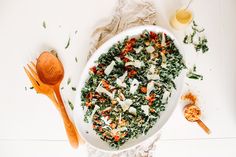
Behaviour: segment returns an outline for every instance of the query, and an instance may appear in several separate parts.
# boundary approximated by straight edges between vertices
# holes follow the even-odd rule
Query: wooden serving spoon
[[[210,129],[200,120],[201,112],[200,108],[194,104],[189,104],[185,106],[184,109],[184,115],[187,120],[191,122],[197,122],[200,127],[208,134],[210,134]]]
[[[51,86],[55,93],[59,104],[59,110],[63,119],[67,135],[69,139],[70,144],[75,148],[77,148],[79,144],[79,136],[76,129],[74,125],[69,118],[64,105],[60,92],[60,84],[64,76],[64,69],[62,64],[58,58],[51,53],[46,51],[42,53],[37,60],[36,69],[37,72],[39,77],[42,82]]]

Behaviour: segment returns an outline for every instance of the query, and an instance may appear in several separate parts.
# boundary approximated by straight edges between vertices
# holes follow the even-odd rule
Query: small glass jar
[[[170,20],[170,23],[172,27],[179,30],[182,29],[186,28],[192,21],[193,17],[193,15],[191,11],[185,8],[181,8],[177,10]]]

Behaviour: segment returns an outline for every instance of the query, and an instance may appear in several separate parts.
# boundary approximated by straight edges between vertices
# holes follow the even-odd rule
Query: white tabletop
[[[70,156],[86,156],[86,148],[83,146],[76,150],[72,149],[69,144],[59,115],[52,103],[44,96],[36,94],[34,90],[28,89],[31,85],[23,70],[23,66],[30,61],[36,58],[41,51],[49,49],[56,49],[63,62],[65,69],[65,78],[62,86],[64,86],[63,95],[65,101],[70,100],[74,102],[75,92],[71,90],[71,86],[76,86],[83,68],[85,65],[89,47],[90,36],[96,25],[105,19],[111,17],[116,1],[106,0],[98,0],[100,1],[88,0],[84,1],[80,0],[37,0],[39,1],[25,0],[18,1],[10,0],[0,0],[0,46],[1,50],[0,65],[1,78],[0,85],[1,89],[0,94],[1,101],[0,106],[0,156],[5,157],[22,156],[26,157],[35,156],[55,156],[59,157]],[[182,106],[181,102],[163,129],[161,139],[158,143],[158,147],[156,153],[158,157],[171,156],[175,155],[184,157],[191,156],[213,156],[217,157],[222,156],[232,157],[236,155],[236,104],[236,64],[235,60],[236,56],[235,50],[236,32],[235,26],[236,22],[236,0],[194,0],[191,6],[196,21],[206,29],[206,35],[209,41],[209,45],[210,51],[205,54],[196,54],[192,47],[183,45],[186,56],[187,66],[196,63],[198,70],[204,77],[203,81],[190,80],[186,79],[186,81],[190,86],[185,85],[185,90],[191,89],[199,96],[199,103],[203,111],[203,115],[202,120],[212,129],[212,134],[207,135],[195,124],[190,123],[185,120],[182,114]],[[171,30],[177,37],[180,41],[183,40],[184,31],[175,31],[171,29],[168,23],[169,18],[173,11],[187,1],[157,0],[155,2],[159,15],[159,25]],[[71,42],[69,48],[64,49],[70,36]],[[66,81],[70,77],[72,81],[68,87]],[[46,29],[42,28],[43,20],[46,24]],[[75,62],[75,57],[78,57],[78,63]],[[78,29],[78,33],[74,32]]]

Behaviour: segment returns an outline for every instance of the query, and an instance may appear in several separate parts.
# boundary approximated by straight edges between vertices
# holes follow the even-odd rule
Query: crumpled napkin
[[[92,38],[91,47],[89,51],[89,57],[95,52],[97,48],[103,44],[106,41],[117,34],[127,29],[135,26],[144,25],[156,25],[157,23],[157,12],[152,2],[147,0],[118,0],[118,3],[113,16],[112,19],[105,24],[96,28],[91,37]]]
[[[95,52],[97,48],[103,44],[106,41],[117,34],[127,29],[135,26],[144,25],[157,25],[157,12],[152,1],[146,0],[118,0],[117,6],[111,20],[104,24],[96,28],[92,35],[91,49],[90,47],[88,58]],[[154,152],[156,148],[156,144],[161,134],[158,135],[137,146],[134,148],[118,153],[106,153],[93,148],[87,144],[88,152],[88,157],[154,157]]]

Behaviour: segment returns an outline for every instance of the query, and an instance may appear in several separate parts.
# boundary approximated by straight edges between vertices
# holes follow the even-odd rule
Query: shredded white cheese
[[[165,91],[162,98],[162,102],[165,103],[168,99],[169,95],[170,97],[170,92],[169,91]]]
[[[109,75],[113,69],[115,64],[115,61],[112,61],[106,68],[104,72],[106,75]]]
[[[149,106],[147,105],[142,105],[141,108],[143,110],[144,114],[146,114],[148,117],[149,113]]]
[[[127,127],[122,127],[118,128],[118,131],[123,131],[127,130]]]
[[[159,80],[160,78],[161,77],[157,74],[147,74],[147,79],[150,80]]]
[[[114,99],[115,95],[117,90],[113,90],[112,95],[112,99]]]
[[[132,105],[132,103],[133,103],[131,99],[127,99],[123,101],[121,101],[118,97],[117,100],[121,106],[123,111],[125,112],[125,111],[129,109],[130,105]]]
[[[100,82],[97,88],[96,87],[96,92],[100,93],[104,93],[110,97],[112,100],[114,98],[112,93],[111,93],[101,86],[101,84]]]
[[[122,81],[124,81],[128,73],[126,70],[125,73],[120,77],[118,78]]]
[[[126,83],[125,83],[119,79],[117,79],[116,82],[119,86],[124,87],[126,87]]]
[[[149,71],[151,74],[155,73],[155,65],[151,64],[149,70]]]
[[[119,58],[121,57],[114,57],[117,62],[121,63],[123,61]]]
[[[95,106],[91,115],[90,124],[92,121],[93,117],[95,113],[100,107],[96,105]]]
[[[126,87],[126,83],[124,81],[128,73],[127,72],[126,70],[125,73],[120,77],[116,79],[116,83],[120,86],[122,87]]]
[[[111,122],[111,120],[108,120],[108,117],[101,117],[101,118],[104,122],[105,124],[109,126]]]
[[[127,55],[124,57],[130,60],[130,61],[134,61],[134,58],[132,56],[128,55]]]
[[[134,60],[133,62],[128,62],[124,65],[127,66],[131,65],[134,66],[138,68],[140,68],[145,65],[144,64],[143,62],[138,60]]]
[[[120,112],[119,119],[119,123],[121,123],[121,120],[122,116]]]
[[[166,42],[164,41],[166,41],[164,33],[162,33],[162,37],[161,46],[165,46],[166,44]]]
[[[139,46],[138,48],[134,48],[134,49],[136,53],[140,53],[142,51],[143,47]]]
[[[161,66],[162,68],[166,68],[167,64],[166,63],[162,63]]]
[[[160,76],[157,74],[155,74],[155,67],[156,69],[155,65],[151,64],[149,69],[149,73],[147,75],[147,79],[150,80],[156,80],[160,79]]]
[[[136,108],[135,108],[131,106],[129,109],[129,112],[134,115],[138,114],[136,112]]]
[[[112,136],[116,136],[118,131],[118,129],[112,129],[111,132]]]
[[[149,53],[153,53],[155,50],[156,49],[152,46],[148,46],[147,48],[146,46],[146,51]]]
[[[119,127],[121,128],[113,129],[111,131],[112,136],[114,136],[119,135],[121,131],[123,131],[127,130],[127,127]]]
[[[155,89],[154,85],[155,83],[156,82],[152,81],[148,83],[147,86],[147,93],[146,93],[148,97],[151,92],[152,91]]]
[[[130,87],[130,93],[133,94],[135,93],[138,88],[140,82],[136,79],[133,79],[133,80]]]

